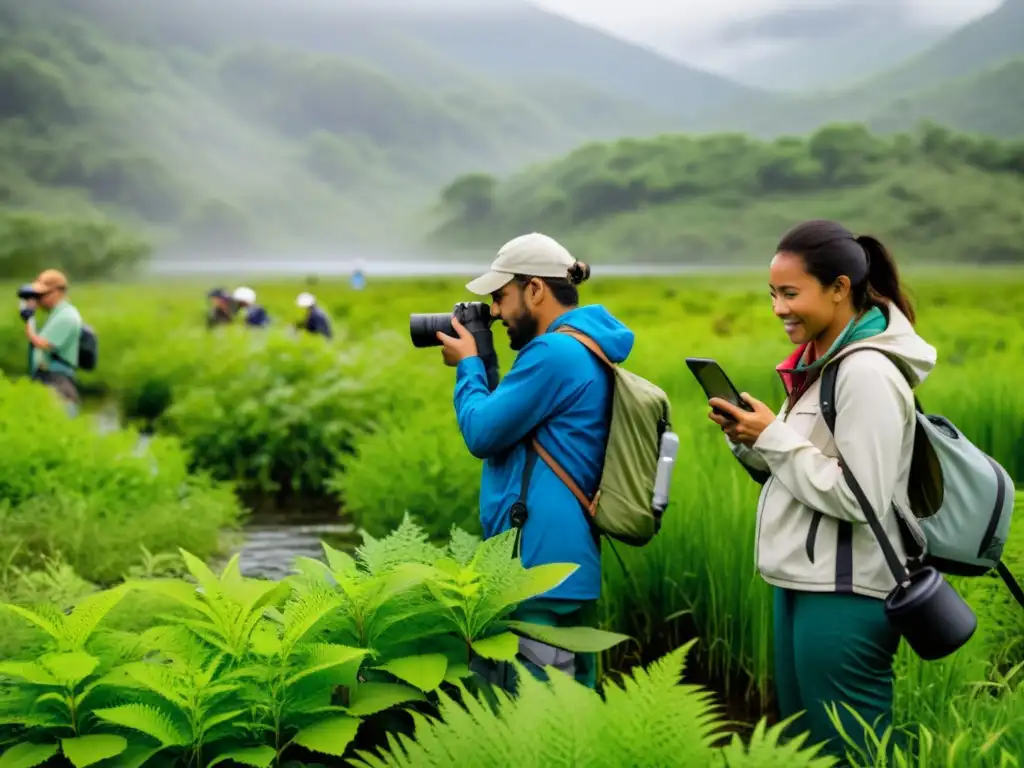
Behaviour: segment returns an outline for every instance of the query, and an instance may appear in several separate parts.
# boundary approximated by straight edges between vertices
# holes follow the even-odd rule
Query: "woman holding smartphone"
[[[887,249],[874,237],[854,235],[836,222],[815,220],[798,225],[783,237],[771,262],[769,287],[774,311],[797,350],[777,366],[788,396],[778,414],[744,392],[749,412],[716,398],[708,402],[728,414],[728,419],[712,411],[708,417],[721,426],[736,457],[765,480],[757,507],[756,561],[760,574],[774,589],[774,676],[781,718],[803,713],[792,726],[792,734],[809,731],[812,742],[827,742],[826,752],[842,758],[846,749],[825,711],[830,702],[837,706],[845,731],[863,747],[869,739],[843,704],[851,706],[880,735],[892,722],[893,662],[901,638],[884,613],[884,598],[897,585],[859,503],[844,478],[838,456],[842,457],[874,509],[899,556],[906,561],[903,533],[924,541],[909,506],[907,491],[916,422],[913,389],[929,375],[936,361],[936,350],[914,332],[914,311],[902,288],[896,266]],[[824,420],[819,402],[821,370],[845,357],[836,377],[835,436]]]

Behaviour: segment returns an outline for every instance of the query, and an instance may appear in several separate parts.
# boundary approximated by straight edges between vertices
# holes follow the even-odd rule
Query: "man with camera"
[[[80,313],[67,299],[68,282],[64,273],[54,269],[48,269],[41,273],[26,291],[18,292],[22,299],[33,304],[22,309],[22,316],[26,321],[26,334],[31,345],[30,372],[33,379],[40,381],[55,390],[68,405],[70,413],[76,412],[79,397],[74,378],[79,358],[79,349],[82,321]],[[34,313],[37,306],[47,310],[47,320],[37,334]]]
[[[588,278],[591,270],[552,238],[533,232],[503,245],[489,272],[467,284],[469,292],[492,298],[492,305],[467,305],[450,320],[455,335],[437,331],[446,364],[457,368],[454,403],[460,431],[472,455],[484,460],[479,509],[485,538],[516,528],[517,550],[525,567],[549,563],[575,563],[580,567],[559,586],[519,607],[515,618],[552,626],[594,625],[601,586],[600,542],[588,515],[567,485],[535,451],[530,442],[535,438],[589,498],[595,493],[602,475],[613,384],[608,367],[578,340],[557,330],[570,327],[592,338],[612,363],[622,363],[632,349],[635,334],[600,305],[580,307],[577,286]],[[519,660],[536,676],[544,678],[543,666],[554,666],[592,688],[597,680],[594,654],[576,654],[526,638],[519,639]],[[519,353],[506,377],[496,384],[496,372],[489,385],[488,354],[478,348],[477,336],[498,318],[507,330],[511,348]],[[507,664],[480,669],[481,660],[476,667],[499,686],[514,687]]]

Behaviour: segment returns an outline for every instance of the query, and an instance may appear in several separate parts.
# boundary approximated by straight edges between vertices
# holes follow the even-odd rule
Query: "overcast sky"
[[[675,47],[677,40],[690,52],[685,57],[697,64],[717,65],[731,57],[720,51],[722,40],[711,46],[706,45],[708,38],[733,27],[737,23],[796,9],[838,9],[854,5],[865,7],[864,13],[870,13],[870,7],[903,6],[920,19],[946,26],[955,26],[987,13],[999,6],[1002,0],[531,0],[537,5],[632,39]],[[753,41],[746,40],[742,45],[747,48]]]

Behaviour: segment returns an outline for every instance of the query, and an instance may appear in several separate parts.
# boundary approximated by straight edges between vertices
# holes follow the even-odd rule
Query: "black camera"
[[[33,287],[31,283],[26,283],[19,288],[17,294],[19,299],[24,301],[27,300],[38,299],[40,295]]]
[[[456,336],[452,323],[453,315],[472,334],[476,342],[478,353],[485,366],[489,390],[493,391],[497,386],[500,378],[497,356],[490,327],[494,319],[491,315],[489,305],[482,302],[462,302],[456,304],[451,313],[439,313],[411,314],[409,323],[411,339],[415,347],[420,348],[442,346],[436,335],[438,331],[450,336]]]

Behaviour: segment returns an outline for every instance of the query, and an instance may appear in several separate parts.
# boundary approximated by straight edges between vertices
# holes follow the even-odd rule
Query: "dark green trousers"
[[[549,679],[547,665],[552,665],[571,675],[580,683],[590,688],[596,688],[597,664],[597,653],[573,653],[556,649],[528,638],[521,638],[517,659],[533,677],[543,681]],[[512,619],[551,627],[598,626],[597,600],[577,601],[535,598],[520,605],[511,615]],[[517,691],[517,678],[514,670],[509,663],[491,661],[477,656],[471,661],[470,668],[487,681],[513,693]],[[538,664],[534,659],[545,658],[544,665]]]
[[[842,704],[848,704],[880,735],[891,725],[893,702],[893,662],[901,637],[887,621],[882,600],[852,594],[814,593],[774,588],[774,647],[775,681],[780,718],[784,719],[803,711],[787,732],[791,736],[810,731],[807,744],[826,742],[823,752],[841,759],[845,757],[847,746],[832,724],[825,707],[829,703],[835,703],[844,730],[867,755],[870,741],[864,729]]]

